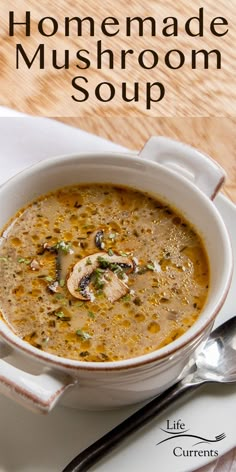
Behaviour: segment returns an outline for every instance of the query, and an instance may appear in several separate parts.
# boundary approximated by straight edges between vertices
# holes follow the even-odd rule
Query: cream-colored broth
[[[0,289],[0,308],[4,318],[17,335],[38,348],[63,357],[86,361],[111,361],[139,356],[164,346],[184,333],[197,319],[204,305],[208,293],[209,277],[208,261],[201,239],[187,222],[171,208],[148,195],[128,188],[92,184],[64,188],[42,197],[16,215],[0,247],[0,274],[2,282]],[[106,257],[107,253],[126,257],[133,262],[133,270],[126,274],[126,270],[113,271],[127,288],[124,296],[112,302],[105,296],[103,284],[105,269],[99,266],[101,278],[90,279],[88,287],[92,296],[90,300],[84,301],[72,295],[67,288],[68,279],[75,264],[85,258],[102,252]],[[95,235],[102,230],[102,248],[95,247]],[[59,254],[48,249],[56,246],[60,248]],[[78,291],[78,297],[83,293]]]

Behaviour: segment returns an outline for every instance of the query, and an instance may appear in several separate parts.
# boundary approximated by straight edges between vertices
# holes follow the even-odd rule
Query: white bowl
[[[151,193],[175,207],[191,222],[203,239],[209,260],[210,268],[210,284],[208,298],[200,317],[186,333],[168,345],[154,352],[130,359],[112,362],[84,362],[59,357],[40,350],[25,342],[14,334],[4,321],[0,321],[0,334],[4,343],[13,350],[19,352],[20,357],[30,358],[40,369],[40,375],[33,375],[9,364],[4,357],[5,350],[1,349],[0,372],[0,391],[36,411],[49,412],[59,399],[66,405],[81,408],[100,409],[116,407],[145,400],[159,393],[180,379],[186,367],[210,332],[213,322],[223,303],[229,290],[232,273],[232,252],[228,234],[222,219],[213,202],[215,196],[224,180],[224,171],[212,160],[195,149],[164,137],[152,137],[138,155],[126,153],[82,154],[52,158],[41,162],[23,171],[11,179],[0,188],[0,200],[1,204],[0,227],[4,225],[19,209],[40,195],[62,186],[87,182],[122,184]]]

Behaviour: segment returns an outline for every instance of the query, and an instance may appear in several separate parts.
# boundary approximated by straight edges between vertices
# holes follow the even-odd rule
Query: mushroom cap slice
[[[105,273],[108,275],[109,281],[106,281],[103,289],[104,293],[109,301],[113,303],[114,302],[124,296],[129,292],[129,287],[117,277],[118,276],[111,271],[109,270]],[[106,279],[106,274],[105,277]]]
[[[125,269],[127,274],[128,273],[132,272],[134,267],[132,260],[127,257],[116,255],[109,256],[106,252],[99,252],[94,254],[87,256],[75,264],[75,265],[67,280],[67,287],[69,291],[75,298],[86,301],[91,299],[90,292],[86,293],[86,287],[89,283],[90,277],[94,271],[99,267],[107,264],[108,269],[110,264],[116,264]]]
[[[102,249],[104,249],[105,245],[103,241],[104,236],[104,232],[102,229],[98,231],[96,231],[94,238],[94,242],[96,247],[101,250]]]

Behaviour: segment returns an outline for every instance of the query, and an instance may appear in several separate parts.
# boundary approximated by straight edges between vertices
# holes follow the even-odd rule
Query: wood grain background
[[[48,116],[140,116],[144,114],[150,116],[235,116],[236,104],[236,89],[234,85],[236,30],[235,32],[236,0],[193,0],[98,0],[44,0],[38,1],[0,0],[0,104],[33,114]],[[36,62],[29,71],[21,60],[20,70],[16,70],[16,44],[21,42],[28,56],[32,58],[38,46],[43,41],[46,48],[46,70],[40,70]],[[145,37],[137,37],[137,29],[131,37],[125,37],[125,18],[129,16],[152,17],[156,18],[157,32],[155,37],[151,37],[148,23],[145,24]],[[191,51],[202,49],[210,50],[217,48],[222,52],[222,69],[217,71],[214,58],[210,59],[210,70],[203,70],[202,61],[199,61],[197,70],[191,70]],[[72,29],[72,37],[65,37],[64,16],[83,18],[90,15],[96,21],[95,37],[89,37],[87,25],[84,26],[83,37],[77,37],[75,25]],[[162,81],[166,89],[165,98],[159,103],[154,104],[150,111],[145,110],[145,83]],[[196,16],[200,7],[204,7],[204,37],[189,37],[184,30],[185,23],[189,17]],[[78,94],[72,87],[71,82],[72,78],[79,75],[85,76],[88,81],[89,100],[83,103],[77,103],[71,99],[71,95]],[[100,38],[104,49],[109,48],[114,51],[114,70],[109,70],[108,63],[104,58],[104,69],[96,70],[96,43]],[[144,70],[137,64],[137,54],[144,49],[153,49],[159,54],[159,63],[153,70]],[[113,101],[106,103],[99,102],[94,95],[94,88],[102,81],[112,82],[116,89],[116,95]],[[31,36],[26,38],[24,26],[16,26],[16,37],[9,37],[9,10],[15,11],[15,21],[24,22],[26,9],[31,12]],[[185,64],[180,70],[169,70],[164,63],[165,52],[178,48],[185,54]],[[52,16],[58,21],[59,29],[56,35],[48,38],[41,36],[38,31],[38,23],[44,16]],[[100,29],[101,20],[109,16],[116,17],[120,23],[120,34],[110,38],[103,35]],[[212,19],[219,16],[224,17],[228,20],[229,33],[221,38],[214,37],[209,31],[209,25]],[[174,15],[179,21],[179,37],[162,37],[163,18]],[[133,95],[133,85],[135,81],[140,83],[140,102],[125,103],[120,97],[121,82],[127,82],[129,97]],[[70,70],[56,70],[52,68],[51,52],[54,48],[58,50],[58,59],[62,64],[65,48],[70,50]],[[90,53],[91,67],[86,70],[78,69],[76,55],[77,49],[88,49]],[[120,50],[130,48],[134,49],[134,55],[130,56],[126,70],[120,70]],[[218,30],[225,31],[225,25]]]

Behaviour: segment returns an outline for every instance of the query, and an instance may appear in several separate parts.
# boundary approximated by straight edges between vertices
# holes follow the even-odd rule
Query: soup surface
[[[208,262],[202,241],[187,221],[173,209],[148,195],[132,189],[108,185],[91,184],[63,188],[41,197],[19,212],[3,231],[0,246],[0,309],[5,321],[18,336],[40,349],[67,358],[86,361],[112,361],[130,358],[148,353],[166,345],[180,336],[192,325],[199,316],[207,297],[209,280]]]

